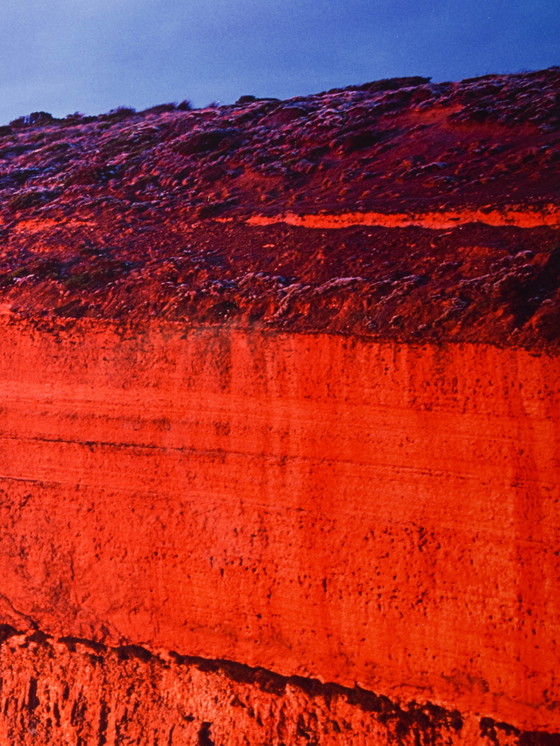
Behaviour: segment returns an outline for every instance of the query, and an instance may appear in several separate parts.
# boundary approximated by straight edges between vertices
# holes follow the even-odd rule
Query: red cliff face
[[[550,745],[560,739],[559,625],[559,291],[558,216],[552,187],[558,140],[554,102],[558,71],[434,85],[420,79],[391,80],[290,102],[254,101],[213,110],[122,113],[90,120],[13,122],[1,145],[6,158],[2,265],[0,473],[1,658],[0,735],[8,744],[419,744]],[[305,155],[309,169],[292,171]]]

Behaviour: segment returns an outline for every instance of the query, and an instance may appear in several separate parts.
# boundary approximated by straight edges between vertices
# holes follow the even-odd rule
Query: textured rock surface
[[[310,676],[362,688],[405,702],[416,699],[487,716],[526,729],[560,729],[558,663],[559,598],[555,591],[559,576],[558,461],[559,357],[485,346],[410,347],[329,336],[262,334],[213,329],[188,332],[155,324],[129,337],[113,325],[86,320],[41,331],[28,323],[8,324],[3,331],[2,379],[1,519],[2,613],[9,625],[115,644],[137,644],[215,659],[230,659],[289,675]]]
[[[559,70],[433,86],[420,79],[389,81],[289,102],[253,102],[196,112],[176,109],[57,121],[39,115],[2,129],[0,315],[0,591],[1,656],[0,735],[6,743],[31,744],[361,744],[525,746],[560,742],[560,541],[560,355],[560,247],[557,193]]]
[[[37,633],[25,636],[7,630],[8,639],[0,649],[3,706],[0,712],[0,736],[5,742],[31,746],[38,743],[71,746],[75,744],[112,744],[168,746],[279,746],[338,745],[377,746],[508,746],[516,745],[555,746],[558,736],[518,730],[487,718],[461,716],[458,712],[414,703],[402,708],[388,700],[357,688],[351,689],[295,677],[286,678],[230,662],[189,659],[173,654],[154,655],[138,645],[114,648],[70,637],[54,640]]]

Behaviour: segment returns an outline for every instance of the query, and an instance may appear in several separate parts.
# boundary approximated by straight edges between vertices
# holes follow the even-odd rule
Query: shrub
[[[38,126],[48,124],[56,120],[50,113],[42,111],[36,111],[38,112],[33,112],[28,115],[22,116],[10,122],[10,126],[16,128],[21,128],[29,126]]]
[[[236,129],[219,128],[208,130],[189,133],[175,143],[174,146],[175,151],[183,155],[191,155],[203,153],[231,146],[240,133]]]
[[[143,114],[159,114],[177,110],[178,107],[176,103],[169,103],[165,104],[161,104],[150,107],[146,109],[141,112]]]
[[[119,121],[127,118],[135,114],[136,110],[132,107],[121,106],[111,110],[106,114],[101,117],[105,119]]]
[[[27,208],[39,206],[48,201],[48,197],[45,192],[35,191],[25,191],[21,192],[18,192],[8,199],[7,205],[10,210],[22,210]]]

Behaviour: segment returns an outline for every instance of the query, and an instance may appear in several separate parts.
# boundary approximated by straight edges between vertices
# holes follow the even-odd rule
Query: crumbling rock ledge
[[[286,677],[267,670],[224,660],[208,660],[159,651],[155,653],[137,645],[110,647],[91,640],[71,637],[53,638],[37,630],[26,635],[8,626],[1,627],[0,664],[2,671],[0,694],[0,738],[2,742],[26,746],[55,743],[59,746],[121,744],[129,746],[248,746],[338,746],[342,744],[395,746],[556,746],[560,735],[523,731],[485,717],[462,714],[430,704],[398,703],[358,687],[350,688],[295,676]]]

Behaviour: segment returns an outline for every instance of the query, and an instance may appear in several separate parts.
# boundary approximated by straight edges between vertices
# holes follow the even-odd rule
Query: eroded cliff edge
[[[57,122],[34,119],[6,131],[4,188],[31,183],[5,202],[3,234],[0,472],[2,673],[0,732],[11,743],[297,744],[302,743],[553,744],[560,731],[558,664],[559,493],[558,220],[553,183],[557,141],[557,70],[435,86],[419,79],[388,81],[293,102],[247,102],[204,112],[164,111]],[[304,174],[274,168],[325,136],[330,123],[328,148]],[[465,183],[459,176],[477,164],[478,146],[490,169]],[[243,200],[222,199],[230,178],[241,179]],[[455,159],[418,167],[445,144]],[[384,172],[402,155],[411,159],[404,175]],[[32,198],[54,180],[66,179],[60,193]],[[250,170],[258,163],[271,169],[266,189]],[[278,142],[258,156],[266,132]],[[183,169],[180,182],[167,177],[172,164]]]
[[[54,334],[13,323],[4,328],[2,366],[2,489],[3,619],[14,629],[113,645],[235,661],[283,675],[315,678],[384,695],[395,703],[422,702],[503,722],[524,730],[558,731],[558,598],[553,585],[558,572],[558,356],[489,346],[399,346],[325,335],[268,334],[220,329],[186,331],[155,325],[127,338],[115,326],[84,320]]]

